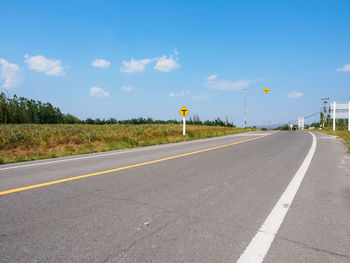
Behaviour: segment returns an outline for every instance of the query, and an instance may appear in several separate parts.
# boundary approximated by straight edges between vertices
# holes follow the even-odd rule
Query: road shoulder
[[[315,155],[303,182],[286,217],[284,222],[267,255],[264,262],[350,262],[350,257],[349,249],[350,245],[350,230],[349,226],[350,218],[350,155],[346,152],[342,143],[333,136],[316,132],[317,142],[317,149]]]

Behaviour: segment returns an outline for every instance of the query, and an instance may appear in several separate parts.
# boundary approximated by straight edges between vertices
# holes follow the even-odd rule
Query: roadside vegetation
[[[6,125],[0,125],[0,164],[23,161],[66,156],[105,151],[176,142],[187,140],[199,139],[245,132],[255,130],[251,128],[242,129],[234,127],[208,126],[202,125],[186,125],[186,137],[182,136],[182,124],[142,124],[138,125],[124,124],[107,124],[103,125],[75,124],[8,124]]]
[[[330,109],[328,109],[328,113],[325,117],[325,127],[321,129],[321,132],[336,136],[343,141],[343,142],[347,148],[347,151],[350,152],[350,133],[348,130],[348,120],[346,119],[336,119],[336,131],[333,131],[333,119],[331,118]],[[311,126],[318,128],[322,127],[323,119],[323,114],[321,111],[320,116],[320,120],[321,121],[312,123]]]
[[[332,128],[328,127],[326,127],[321,131],[323,132],[332,135],[336,136],[343,141],[347,148],[347,150],[350,154],[350,132],[346,129],[345,128],[340,130],[341,129],[338,129],[338,126],[336,131],[333,131]]]
[[[43,102],[16,96],[7,97],[4,93],[0,93],[0,164],[39,159],[50,158],[121,149],[145,146],[219,136],[254,130],[249,128],[243,129],[236,128],[227,118],[225,122],[218,118],[212,121],[201,121],[197,114],[190,116],[187,121],[186,136],[182,137],[182,122],[175,120],[154,120],[150,118],[136,118],[124,120],[118,120],[114,118],[104,119],[90,119],[82,120],[71,114],[65,114],[48,102]]]

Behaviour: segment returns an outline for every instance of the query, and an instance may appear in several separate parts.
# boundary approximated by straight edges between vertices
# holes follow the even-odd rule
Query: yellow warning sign
[[[186,116],[189,112],[189,111],[184,105],[179,112],[183,117],[187,117]]]
[[[267,94],[271,91],[267,88],[266,88],[262,91],[266,94]]]

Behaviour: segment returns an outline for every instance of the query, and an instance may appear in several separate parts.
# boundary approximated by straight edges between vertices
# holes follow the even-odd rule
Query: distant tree
[[[107,120],[106,123],[109,124],[117,124],[117,120],[115,118],[111,118]]]
[[[81,120],[75,116],[69,113],[67,114],[65,114],[63,118],[63,123],[72,124],[82,123],[81,122]]]
[[[84,123],[89,124],[95,124],[95,121],[93,119],[89,118],[85,120]]]

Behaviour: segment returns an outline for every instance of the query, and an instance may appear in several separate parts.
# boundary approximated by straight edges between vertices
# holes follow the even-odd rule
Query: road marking
[[[298,190],[307,171],[312,159],[315,152],[317,143],[316,136],[308,131],[312,135],[313,141],[310,149],[303,162],[293,178],[265,221],[260,228],[243,253],[240,257],[237,263],[261,263],[264,259],[289,209]]]
[[[276,133],[280,131],[275,132],[271,133],[261,136],[240,141],[232,143],[214,147],[200,150],[169,157],[164,158],[147,162],[122,167],[108,170],[73,177],[57,180],[44,183],[32,185],[27,186],[3,191],[0,192],[0,196],[23,191],[42,187],[61,183],[76,180],[94,176],[99,175],[115,172],[132,168],[147,165],[156,163],[187,156],[200,153],[231,146],[246,142],[247,142],[263,138]]]
[[[124,154],[125,153],[136,152],[156,149],[157,148],[162,148],[182,145],[185,144],[192,144],[201,142],[205,140],[208,141],[218,140],[229,137],[242,137],[255,136],[259,133],[238,133],[236,134],[204,139],[194,140],[182,142],[172,143],[160,145],[155,145],[138,148],[130,149],[124,149],[110,152],[106,153],[99,153],[87,154],[86,156],[74,157],[69,157],[64,159],[34,163],[27,164],[17,165],[6,167],[0,167],[0,171],[20,168],[24,168],[34,166],[46,165],[51,164],[65,162],[78,160],[85,159],[101,157],[112,155]]]

